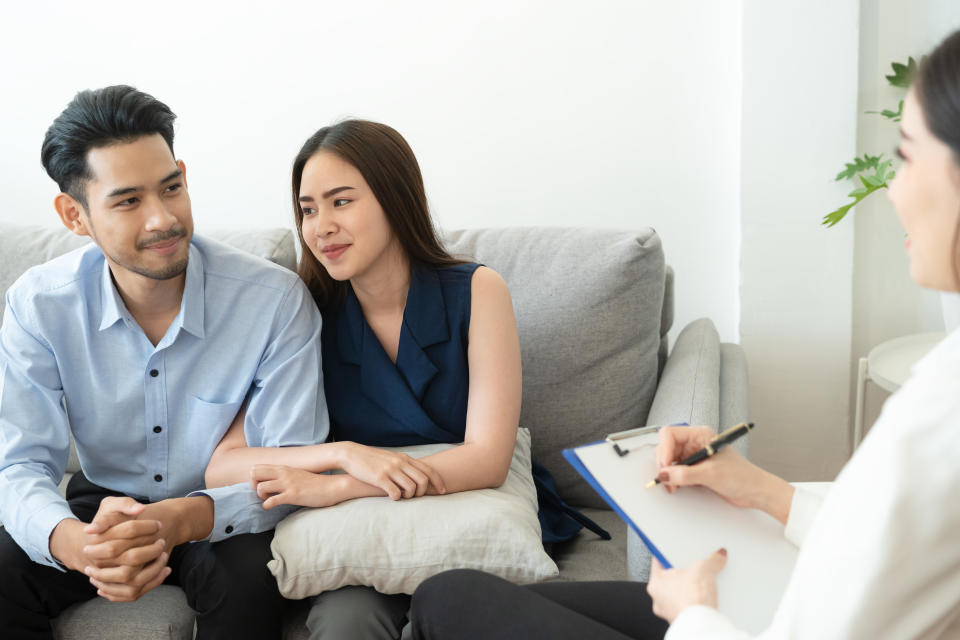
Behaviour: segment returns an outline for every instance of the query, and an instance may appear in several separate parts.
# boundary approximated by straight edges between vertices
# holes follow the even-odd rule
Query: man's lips
[[[173,246],[179,242],[179,238],[171,240],[152,244],[145,247],[148,249],[154,249],[161,250],[169,248]]]
[[[172,254],[178,250],[179,244],[184,236],[179,234],[177,237],[169,238],[142,246],[142,250],[150,251],[153,254],[161,256],[167,256]]]

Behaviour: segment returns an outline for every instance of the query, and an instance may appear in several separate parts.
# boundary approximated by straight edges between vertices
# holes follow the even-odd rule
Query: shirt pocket
[[[197,432],[209,434],[213,445],[217,445],[228,429],[243,403],[243,399],[229,402],[212,402],[201,399],[195,396],[189,396],[187,406],[188,424]]]

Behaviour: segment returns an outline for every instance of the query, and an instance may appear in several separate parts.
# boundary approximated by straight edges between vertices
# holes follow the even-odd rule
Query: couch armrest
[[[711,320],[702,318],[687,325],[679,334],[661,375],[646,422],[650,425],[663,425],[677,423],[708,425],[716,428],[719,422],[720,372],[721,362],[719,336]]]
[[[748,375],[747,362],[744,350],[739,344],[722,343],[720,347],[721,362],[719,386],[719,424],[725,428],[749,420],[748,393]],[[738,439],[733,445],[743,456],[748,457],[750,436]]]
[[[730,426],[747,419],[747,370],[744,352],[739,345],[721,344],[713,322],[706,318],[689,323],[679,335],[664,368],[646,423],[662,425],[683,422],[694,425],[706,425],[716,428]],[[627,538],[628,574],[631,580],[648,581],[651,558],[649,551],[636,533],[630,529]],[[741,438],[734,446],[746,456],[748,438]]]

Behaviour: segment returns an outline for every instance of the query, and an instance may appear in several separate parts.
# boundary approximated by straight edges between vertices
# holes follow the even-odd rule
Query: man
[[[266,509],[248,484],[204,491],[204,470],[215,447],[246,400],[245,437],[252,446],[302,445],[324,441],[329,429],[321,375],[319,314],[305,287],[293,273],[220,244],[194,237],[185,165],[173,156],[173,112],[155,98],[124,85],[79,93],[48,130],[41,150],[44,167],[61,189],[53,202],[64,226],[94,243],[29,270],[9,289],[0,337],[0,522],[0,625],[5,637],[51,638],[49,620],[74,603],[100,596],[113,601],[132,601],[165,581],[182,586],[196,615],[200,638],[279,638],[283,600],[266,566],[273,526],[287,511]],[[66,501],[56,491],[68,458],[69,430],[73,431],[82,469],[68,485]]]

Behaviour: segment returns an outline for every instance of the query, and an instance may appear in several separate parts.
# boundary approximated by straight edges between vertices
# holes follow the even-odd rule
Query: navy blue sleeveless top
[[[467,351],[469,323],[471,314],[471,281],[478,264],[470,263],[440,268],[413,266],[402,323],[396,362],[392,362],[366,320],[352,287],[347,287],[346,301],[338,308],[323,315],[322,348],[324,383],[333,439],[383,447],[436,443],[458,443],[464,441],[469,380]],[[553,542],[569,539],[581,528],[583,516],[561,502],[547,470],[534,463],[534,475],[540,503],[540,518],[544,541]]]

